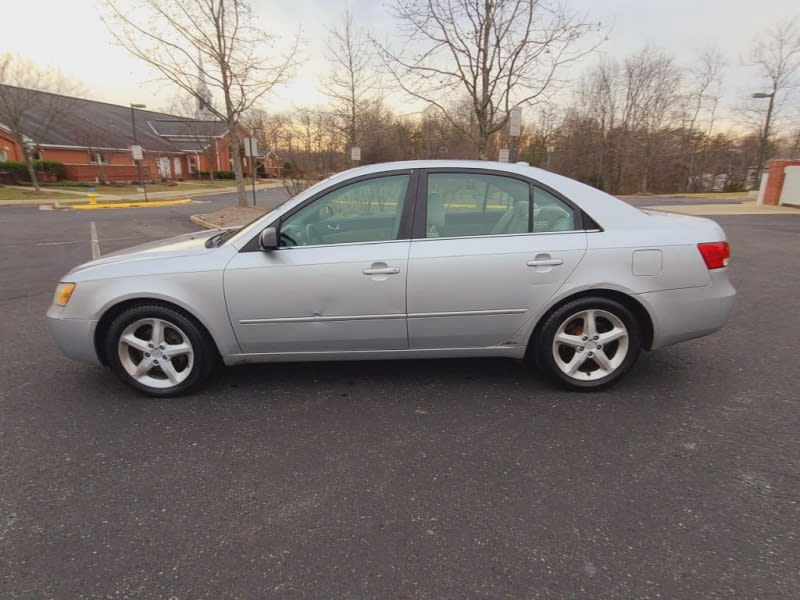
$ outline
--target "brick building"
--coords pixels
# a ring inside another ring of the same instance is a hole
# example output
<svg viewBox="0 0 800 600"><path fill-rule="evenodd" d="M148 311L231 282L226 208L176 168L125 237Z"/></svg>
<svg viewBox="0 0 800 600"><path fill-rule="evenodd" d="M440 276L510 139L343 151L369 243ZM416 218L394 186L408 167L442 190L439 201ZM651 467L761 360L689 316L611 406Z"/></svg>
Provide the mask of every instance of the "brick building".
<svg viewBox="0 0 800 600"><path fill-rule="evenodd" d="M233 171L230 148L230 133L225 123L216 120L187 118L143 109L117 105L80 98L62 98L67 107L55 122L43 126L31 120L25 141L36 159L59 161L65 165L66 179L75 181L96 182L136 181L137 169L131 153L136 127L136 144L143 148L142 175L146 180L182 180L195 178L206 171ZM23 160L22 151L14 137L0 121L0 160ZM278 156L268 153L258 161L263 161L267 175L278 175ZM251 160L243 155L241 140L247 135L243 129L234 133L240 141L239 157L246 175L251 175ZM54 95L45 92L25 91L26 93Z"/></svg>

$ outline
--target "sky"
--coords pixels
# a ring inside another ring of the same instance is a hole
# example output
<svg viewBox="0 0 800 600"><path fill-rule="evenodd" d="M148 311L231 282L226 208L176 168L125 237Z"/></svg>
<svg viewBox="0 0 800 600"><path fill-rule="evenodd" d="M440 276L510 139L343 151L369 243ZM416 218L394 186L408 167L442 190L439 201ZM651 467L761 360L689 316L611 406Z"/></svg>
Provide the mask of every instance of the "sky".
<svg viewBox="0 0 800 600"><path fill-rule="evenodd" d="M747 65L748 51L757 35L778 22L800 14L800 2L793 0L671 0L657 2L645 0L562 0L570 9L600 23L610 31L599 52L620 60L648 44L672 54L681 64L689 65L706 49L715 47L721 50L727 61L723 85L723 105L731 106L761 89L755 70ZM0 52L9 51L25 56L44 66L52 66L83 82L89 98L120 104L143 103L154 109L165 109L177 92L148 67L117 46L101 19L102 0L37 0L25 2L11 2L4 10L5 21L17 25L3 28L0 38ZM262 104L270 112L326 102L317 82L328 67L324 57L329 28L340 20L346 2L335 0L293 0L286 2L251 0L258 23L265 31L278 37L279 46L299 30L303 39L302 51L305 60L291 83L275 90ZM386 7L386 0L349 0L356 23L364 27L375 37L390 43L398 41L395 24ZM570 76L576 78L581 67L591 65L598 58L589 56ZM392 96L391 103L398 109L408 105L398 96Z"/></svg>

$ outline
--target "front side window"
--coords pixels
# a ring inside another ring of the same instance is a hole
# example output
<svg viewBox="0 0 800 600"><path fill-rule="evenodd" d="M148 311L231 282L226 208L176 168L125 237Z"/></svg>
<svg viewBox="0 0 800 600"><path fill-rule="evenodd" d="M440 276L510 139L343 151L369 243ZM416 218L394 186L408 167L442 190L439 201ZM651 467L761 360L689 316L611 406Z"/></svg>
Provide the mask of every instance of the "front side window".
<svg viewBox="0 0 800 600"><path fill-rule="evenodd" d="M398 236L410 176L404 174L369 179L343 186L318 198L284 220L280 228L281 244L285 246L298 246L395 240Z"/></svg>
<svg viewBox="0 0 800 600"><path fill-rule="evenodd" d="M427 201L426 238L526 233L530 231L530 187L526 182L508 177L473 173L433 173L428 176Z"/></svg>

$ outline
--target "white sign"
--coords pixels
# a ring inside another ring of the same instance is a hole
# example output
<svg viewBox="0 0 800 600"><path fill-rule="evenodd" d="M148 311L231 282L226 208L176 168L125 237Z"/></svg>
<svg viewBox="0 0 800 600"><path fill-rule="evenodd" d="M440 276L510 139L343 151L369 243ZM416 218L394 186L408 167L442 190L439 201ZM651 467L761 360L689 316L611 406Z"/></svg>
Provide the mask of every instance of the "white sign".
<svg viewBox="0 0 800 600"><path fill-rule="evenodd" d="M245 138L243 141L244 145L245 155L249 157L254 157L258 156L258 143L256 138Z"/></svg>
<svg viewBox="0 0 800 600"><path fill-rule="evenodd" d="M501 162L509 162L509 149L505 148L503 148L499 150L499 155L498 160Z"/></svg>
<svg viewBox="0 0 800 600"><path fill-rule="evenodd" d="M510 114L510 136L515 137L519 136L521 132L522 120L522 109L519 107L515 107Z"/></svg>
<svg viewBox="0 0 800 600"><path fill-rule="evenodd" d="M142 146L138 145L131 145L131 151L133 160L143 160L143 151Z"/></svg>
<svg viewBox="0 0 800 600"><path fill-rule="evenodd" d="M360 161L361 159L361 151L360 147L352 147L351 150L351 160L354 161Z"/></svg>

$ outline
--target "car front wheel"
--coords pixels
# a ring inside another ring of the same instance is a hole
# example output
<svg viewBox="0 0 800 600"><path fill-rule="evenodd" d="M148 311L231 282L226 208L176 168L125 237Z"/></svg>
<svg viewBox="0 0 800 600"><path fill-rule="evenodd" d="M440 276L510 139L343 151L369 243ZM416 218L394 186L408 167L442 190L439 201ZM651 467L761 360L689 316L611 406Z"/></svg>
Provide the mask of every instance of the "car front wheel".
<svg viewBox="0 0 800 600"><path fill-rule="evenodd" d="M572 301L557 309L547 318L536 341L536 360L539 367L570 388L581 390L599 389L613 383L625 374L637 360L641 345L640 329L636 318L626 306L612 299L599 297L587 297Z"/></svg>
<svg viewBox="0 0 800 600"><path fill-rule="evenodd" d="M116 317L110 326L106 340L106 352L111 368L121 379L134 388L152 396L167 397L185 393L202 383L214 368L214 352L206 333L191 320L179 312L167 307L155 305L141 305L126 310Z"/></svg>

